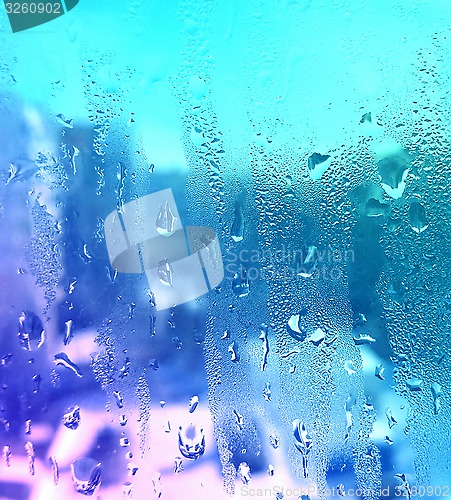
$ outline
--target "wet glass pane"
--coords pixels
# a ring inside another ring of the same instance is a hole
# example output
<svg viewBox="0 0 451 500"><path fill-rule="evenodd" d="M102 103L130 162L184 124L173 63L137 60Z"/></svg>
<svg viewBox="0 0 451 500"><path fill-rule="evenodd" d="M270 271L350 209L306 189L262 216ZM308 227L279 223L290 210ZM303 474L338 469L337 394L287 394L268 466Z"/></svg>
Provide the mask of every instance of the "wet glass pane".
<svg viewBox="0 0 451 500"><path fill-rule="evenodd" d="M118 499L153 500L256 498L305 500L343 498L446 498L451 495L450 356L451 290L450 231L451 3L443 0L330 1L298 0L151 0L2 2L0 12L0 500Z"/></svg>

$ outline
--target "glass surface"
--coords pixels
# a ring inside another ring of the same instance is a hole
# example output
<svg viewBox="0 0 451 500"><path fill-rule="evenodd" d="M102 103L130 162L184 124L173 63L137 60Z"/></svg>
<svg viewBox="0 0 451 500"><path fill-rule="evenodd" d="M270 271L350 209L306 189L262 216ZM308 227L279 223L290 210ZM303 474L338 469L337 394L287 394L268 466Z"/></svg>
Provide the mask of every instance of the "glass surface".
<svg viewBox="0 0 451 500"><path fill-rule="evenodd" d="M242 0L83 0L77 1L1 3L0 17L0 500L123 499L215 500L235 498L306 499L361 498L443 499L451 496L450 290L451 96L451 3L447 0Z"/></svg>

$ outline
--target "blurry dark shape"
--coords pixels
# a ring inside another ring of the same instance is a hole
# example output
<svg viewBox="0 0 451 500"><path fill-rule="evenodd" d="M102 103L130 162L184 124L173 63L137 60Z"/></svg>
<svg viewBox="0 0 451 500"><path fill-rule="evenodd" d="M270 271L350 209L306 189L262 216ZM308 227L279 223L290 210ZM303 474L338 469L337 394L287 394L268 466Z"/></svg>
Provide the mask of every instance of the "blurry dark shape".
<svg viewBox="0 0 451 500"><path fill-rule="evenodd" d="M77 492L89 496L93 495L101 483L101 463L100 463L93 459L84 457L74 461L71 465L72 478L74 486Z"/></svg>
<svg viewBox="0 0 451 500"><path fill-rule="evenodd" d="M19 331L18 336L22 346L29 351L41 348L45 340L45 331L42 322L36 314L30 311L26 310L21 313L19 320Z"/></svg>
<svg viewBox="0 0 451 500"><path fill-rule="evenodd" d="M74 430L78 428L81 419L80 410L79 406L75 406L74 408L69 409L69 411L64 414L62 422L68 428Z"/></svg>

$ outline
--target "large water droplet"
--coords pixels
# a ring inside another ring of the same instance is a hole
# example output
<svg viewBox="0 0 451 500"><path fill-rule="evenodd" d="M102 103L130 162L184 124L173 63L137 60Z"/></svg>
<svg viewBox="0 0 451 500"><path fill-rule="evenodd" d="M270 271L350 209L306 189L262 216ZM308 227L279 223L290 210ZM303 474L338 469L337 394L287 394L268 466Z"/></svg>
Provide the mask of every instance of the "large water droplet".
<svg viewBox="0 0 451 500"><path fill-rule="evenodd" d="M76 491L85 495L90 496L94 494L101 482L101 464L97 461L91 458L84 457L74 461L71 465L72 480Z"/></svg>
<svg viewBox="0 0 451 500"><path fill-rule="evenodd" d="M159 234L165 237L171 236L175 231L174 226L177 219L173 214L171 210L168 202L163 206L165 207L161 206L156 222L156 228Z"/></svg>
<svg viewBox="0 0 451 500"><path fill-rule="evenodd" d="M186 426L180 426L178 433L178 444L180 452L185 458L192 459L198 459L205 452L205 440L204 429L191 423Z"/></svg>

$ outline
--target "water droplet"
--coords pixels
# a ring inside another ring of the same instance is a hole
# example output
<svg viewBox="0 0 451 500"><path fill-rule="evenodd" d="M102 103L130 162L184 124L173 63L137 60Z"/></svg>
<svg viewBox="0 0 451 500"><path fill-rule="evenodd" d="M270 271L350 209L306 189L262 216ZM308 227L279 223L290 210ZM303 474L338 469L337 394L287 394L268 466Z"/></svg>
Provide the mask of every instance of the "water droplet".
<svg viewBox="0 0 451 500"><path fill-rule="evenodd" d="M135 463L129 462L127 465L128 474L131 476L135 476L139 469Z"/></svg>
<svg viewBox="0 0 451 500"><path fill-rule="evenodd" d="M265 386L263 390L263 394L265 401L270 402L271 400L271 386L270 382L266 382Z"/></svg>
<svg viewBox="0 0 451 500"><path fill-rule="evenodd" d="M124 482L122 486L123 498L124 500L127 499L132 499L133 497L133 483L129 482Z"/></svg>
<svg viewBox="0 0 451 500"><path fill-rule="evenodd" d="M57 116L56 114L56 119L57 123L58 123L64 127L72 129L73 127L73 123L72 125L73 120L72 119L68 119L62 114L58 114Z"/></svg>
<svg viewBox="0 0 451 500"><path fill-rule="evenodd" d="M123 408L123 398L120 393L119 391L113 391L113 395L115 399L117 405L119 409Z"/></svg>
<svg viewBox="0 0 451 500"><path fill-rule="evenodd" d="M240 430L242 430L244 427L244 419L242 415L240 414L235 410L233 410L234 416L235 414L236 422Z"/></svg>
<svg viewBox="0 0 451 500"><path fill-rule="evenodd" d="M158 263L158 273L159 279L162 284L166 286L171 287L173 286L173 270L169 263L168 259L164 259Z"/></svg>
<svg viewBox="0 0 451 500"><path fill-rule="evenodd" d="M375 368L375 377L379 378L381 380L385 380L385 377L383 376L385 369L383 365L382 364L378 364Z"/></svg>
<svg viewBox="0 0 451 500"><path fill-rule="evenodd" d="M174 234L175 232L174 226L177 219L173 214L171 210L168 202L166 202L164 206L165 207L161 206L156 222L156 228L159 234L165 237L168 237Z"/></svg>
<svg viewBox="0 0 451 500"><path fill-rule="evenodd" d="M183 465L183 461L181 457L175 457L174 466L174 473L179 473L183 471L184 470Z"/></svg>
<svg viewBox="0 0 451 500"><path fill-rule="evenodd" d="M122 437L121 439L120 437L119 443L121 447L126 447L130 446L130 442L128 438Z"/></svg>
<svg viewBox="0 0 451 500"><path fill-rule="evenodd" d="M35 475L35 460L36 458L33 444L30 440L25 443L25 448L26 454L29 460L29 471L31 475Z"/></svg>
<svg viewBox="0 0 451 500"><path fill-rule="evenodd" d="M336 489L338 496L344 497L346 493L345 492L345 488L343 484L341 483L339 484L338 484Z"/></svg>
<svg viewBox="0 0 451 500"><path fill-rule="evenodd" d="M119 423L121 426L125 426L127 424L128 420L126 416L127 415L121 415L119 418Z"/></svg>
<svg viewBox="0 0 451 500"><path fill-rule="evenodd" d="M31 435L32 429L32 423L30 419L28 419L25 423L25 434L30 435Z"/></svg>
<svg viewBox="0 0 451 500"><path fill-rule="evenodd" d="M260 364L261 371L264 371L267 363L267 360L269 352L268 330L268 325L264 324L263 322L260 328L260 332L259 339L263 342L262 346L263 350L261 365Z"/></svg>
<svg viewBox="0 0 451 500"><path fill-rule="evenodd" d="M161 474L157 472L155 472L151 474L151 482L153 490L153 496L151 500L158 500L162 495Z"/></svg>
<svg viewBox="0 0 451 500"><path fill-rule="evenodd" d="M19 316L19 332L18 334L21 345L26 349L30 351L40 348L44 343L45 339L45 331L42 322L36 314L30 311L26 310Z"/></svg>
<svg viewBox="0 0 451 500"><path fill-rule="evenodd" d="M377 165L381 180L381 186L388 195L395 199L397 199L401 197L405 189L407 177L409 171L405 153L401 153L400 155L396 155L388 156L380 160Z"/></svg>
<svg viewBox="0 0 451 500"><path fill-rule="evenodd" d="M32 379L34 387L33 391L34 393L38 393L40 389L41 381L42 383L42 378L39 374L35 374Z"/></svg>
<svg viewBox="0 0 451 500"><path fill-rule="evenodd" d="M78 428L81 419L80 410L79 406L75 406L74 408L71 408L64 414L62 422L67 428L74 430Z"/></svg>
<svg viewBox="0 0 451 500"><path fill-rule="evenodd" d="M308 159L308 168L309 174L312 180L319 180L326 171L330 166L331 162L330 155L324 155L317 153L313 153Z"/></svg>
<svg viewBox="0 0 451 500"><path fill-rule="evenodd" d="M270 435L269 439L270 441L271 446L275 449L277 449L279 447L280 441L278 437L274 435Z"/></svg>
<svg viewBox="0 0 451 500"><path fill-rule="evenodd" d="M269 464L267 468L267 472L270 477L274 476L275 472L275 470L273 466L271 465L273 464Z"/></svg>
<svg viewBox="0 0 451 500"><path fill-rule="evenodd" d="M59 470L57 462L55 456L53 456L53 455L49 457L49 462L51 466L53 475L53 480L55 485L57 485L59 481Z"/></svg>
<svg viewBox="0 0 451 500"><path fill-rule="evenodd" d="M287 325L287 332L295 339L301 341L305 340L306 336L306 332L303 326L301 326L301 321L303 317L307 315L307 309L304 308L299 314L293 315L289 319Z"/></svg>
<svg viewBox="0 0 451 500"><path fill-rule="evenodd" d="M393 439L392 441L389 436L385 436L384 442L390 445L390 446L393 445L394 441L393 443Z"/></svg>
<svg viewBox="0 0 451 500"><path fill-rule="evenodd" d="M202 456L205 450L205 437L203 429L191 423L187 425L179 427L178 436L178 444L180 452L185 458L192 459L197 459Z"/></svg>
<svg viewBox="0 0 451 500"><path fill-rule="evenodd" d="M309 435L306 428L305 424L298 419L293 421L293 434L295 447L301 452L303 461L303 468L304 478L307 478L307 456L311 449L313 444L313 440Z"/></svg>
<svg viewBox="0 0 451 500"><path fill-rule="evenodd" d="M397 424L397 422L394 417L390 408L388 406L385 411L385 416L386 414L387 422L390 430L391 429Z"/></svg>
<svg viewBox="0 0 451 500"><path fill-rule="evenodd" d="M361 333L358 337L353 337L353 338L355 345L364 345L371 344L377 342L375 341L377 340L370 336L371 335Z"/></svg>
<svg viewBox="0 0 451 500"><path fill-rule="evenodd" d="M190 413L193 413L196 409L199 403L199 399L197 395L190 397L189 405L188 409Z"/></svg>
<svg viewBox="0 0 451 500"><path fill-rule="evenodd" d="M66 353L62 352L61 352L54 355L54 363L57 365L61 365L73 371L77 376L77 377L81 377L83 376L80 369L79 368L75 363L71 361Z"/></svg>
<svg viewBox="0 0 451 500"><path fill-rule="evenodd" d="M352 360L346 360L344 366L344 368L349 375L352 375L356 373L356 370L354 364Z"/></svg>
<svg viewBox="0 0 451 500"><path fill-rule="evenodd" d="M249 465L245 462L241 462L239 465L237 472L237 476L240 478L243 483L243 484L247 484L250 482L251 478L251 471Z"/></svg>
<svg viewBox="0 0 451 500"><path fill-rule="evenodd" d="M425 207L417 201L413 201L410 206L409 211L409 220L412 230L417 233L421 233L428 228L429 225L427 221Z"/></svg>
<svg viewBox="0 0 451 500"><path fill-rule="evenodd" d="M243 297L247 296L250 292L250 283L247 274L247 270L241 266L239 272L235 273L232 282L232 290L235 295L239 297Z"/></svg>
<svg viewBox="0 0 451 500"><path fill-rule="evenodd" d="M239 355L237 349L237 344L234 342L231 343L228 348L228 351L231 355L231 361L234 362L238 362L239 360Z"/></svg>
<svg viewBox="0 0 451 500"><path fill-rule="evenodd" d="M410 391L420 391L422 388L423 382L424 381L416 377L414 377L406 381L406 384Z"/></svg>
<svg viewBox="0 0 451 500"><path fill-rule="evenodd" d="M4 445L3 448L3 455L5 463L8 466L6 467L10 467L11 465L10 460L11 462L11 454L12 456L11 447L8 445Z"/></svg>
<svg viewBox="0 0 451 500"><path fill-rule="evenodd" d="M64 344L67 345L70 343L73 337L73 321L71 320L69 320L65 322L66 330L64 338Z"/></svg>
<svg viewBox="0 0 451 500"><path fill-rule="evenodd" d="M434 413L437 415L440 409L440 397L442 394L442 389L441 385L436 382L435 382L431 384L431 391L433 396L434 408Z"/></svg>
<svg viewBox="0 0 451 500"><path fill-rule="evenodd" d="M325 333L321 328L317 328L308 338L308 340L316 346L319 346L324 339L325 337Z"/></svg>
<svg viewBox="0 0 451 500"><path fill-rule="evenodd" d="M101 463L91 458L83 457L71 463L71 473L74 486L77 492L90 496L94 494L101 482Z"/></svg>

